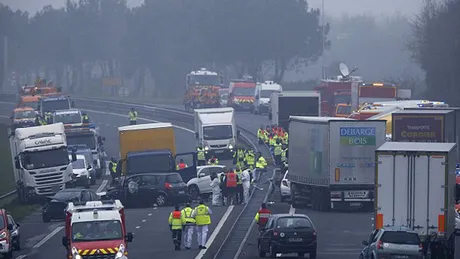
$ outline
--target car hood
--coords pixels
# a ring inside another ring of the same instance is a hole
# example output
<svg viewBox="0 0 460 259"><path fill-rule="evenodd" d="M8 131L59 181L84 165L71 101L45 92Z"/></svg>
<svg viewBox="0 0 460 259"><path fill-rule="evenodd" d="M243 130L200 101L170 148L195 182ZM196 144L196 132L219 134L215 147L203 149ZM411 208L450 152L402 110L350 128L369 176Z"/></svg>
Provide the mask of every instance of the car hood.
<svg viewBox="0 0 460 259"><path fill-rule="evenodd" d="M87 169L73 169L73 173L76 175L87 175L88 173Z"/></svg>
<svg viewBox="0 0 460 259"><path fill-rule="evenodd" d="M118 240L113 240L97 241L77 242L72 243L72 247L75 247L80 253L80 250L84 251L85 250L101 249L105 249L107 253L111 253L111 252L106 249L112 249L115 253L112 254L115 254L121 243L122 244L126 246L124 240L120 239Z"/></svg>

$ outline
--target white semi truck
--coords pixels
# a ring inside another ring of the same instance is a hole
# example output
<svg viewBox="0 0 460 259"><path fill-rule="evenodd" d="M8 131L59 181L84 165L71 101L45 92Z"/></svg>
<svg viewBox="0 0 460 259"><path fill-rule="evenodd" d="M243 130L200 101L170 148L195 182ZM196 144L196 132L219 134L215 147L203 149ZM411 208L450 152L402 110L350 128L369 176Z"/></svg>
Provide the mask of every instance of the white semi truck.
<svg viewBox="0 0 460 259"><path fill-rule="evenodd" d="M212 155L220 156L233 154L234 151L237 144L237 139L239 132L236 127L234 112L234 108L210 108L208 109L195 109L195 132L197 144L198 147L203 147L207 156Z"/></svg>
<svg viewBox="0 0 460 259"><path fill-rule="evenodd" d="M288 180L290 180L292 205L296 207L309 206L316 210L326 211L331 209L365 207L371 209L373 204L374 187L375 150L385 142L385 121L356 120L331 117L311 117L291 116L289 124L289 156L288 160L289 168Z"/></svg>
<svg viewBox="0 0 460 259"><path fill-rule="evenodd" d="M17 192L21 202L29 202L41 196L50 196L66 188L66 184L71 182L73 168L68 156L66 136L64 130L64 125L60 123L48 125L24 128L19 128L15 130L15 134L10 136L10 142Z"/></svg>
<svg viewBox="0 0 460 259"><path fill-rule="evenodd" d="M435 257L439 258L459 258L454 256L455 246L455 192L456 170L456 143L391 142L387 142L375 151L377 164L375 171L376 178L375 183L376 188L375 205L375 228L380 229L386 227L406 227L418 233L423 240L428 236L434 236L431 241L442 245L437 247L443 247L446 257Z"/></svg>

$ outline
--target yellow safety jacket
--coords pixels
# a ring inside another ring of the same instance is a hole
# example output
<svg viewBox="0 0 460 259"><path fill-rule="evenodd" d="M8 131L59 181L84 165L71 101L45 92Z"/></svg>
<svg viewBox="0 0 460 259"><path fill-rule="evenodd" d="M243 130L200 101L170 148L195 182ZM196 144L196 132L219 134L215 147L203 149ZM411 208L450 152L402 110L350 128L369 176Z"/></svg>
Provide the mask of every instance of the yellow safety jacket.
<svg viewBox="0 0 460 259"><path fill-rule="evenodd" d="M288 148L284 149L282 149L281 154L281 160L283 161L287 161L287 154Z"/></svg>
<svg viewBox="0 0 460 259"><path fill-rule="evenodd" d="M182 229L182 226L186 224L185 218L183 214L179 211L174 211L170 214L168 222L171 227L172 230L175 230Z"/></svg>
<svg viewBox="0 0 460 259"><path fill-rule="evenodd" d="M200 148L197 148L197 158L199 161L203 161L206 160L205 155L204 149Z"/></svg>
<svg viewBox="0 0 460 259"><path fill-rule="evenodd" d="M248 166L254 166L255 158L254 154L250 153L246 155L245 161Z"/></svg>
<svg viewBox="0 0 460 259"><path fill-rule="evenodd" d="M87 115L83 115L82 118L82 122L89 121L89 116Z"/></svg>
<svg viewBox="0 0 460 259"><path fill-rule="evenodd" d="M218 165L219 164L219 160L216 158L214 162L212 162L212 159L210 159L208 160L208 164L213 165Z"/></svg>
<svg viewBox="0 0 460 259"><path fill-rule="evenodd" d="M194 225L196 224L196 220L195 219L191 217L193 210L191 207L185 207L181 212L184 216L185 217L186 225Z"/></svg>
<svg viewBox="0 0 460 259"><path fill-rule="evenodd" d="M236 175L237 173L238 179L237 184L240 184L238 185L242 184L242 171L240 170L236 170Z"/></svg>
<svg viewBox="0 0 460 259"><path fill-rule="evenodd" d="M262 156L260 156L256 163L256 168L261 169L265 168L267 165L267 163L264 157Z"/></svg>
<svg viewBox="0 0 460 259"><path fill-rule="evenodd" d="M136 121L137 119L137 115L138 117L137 112L138 111L131 112L130 110L129 115L130 121Z"/></svg>
<svg viewBox="0 0 460 259"><path fill-rule="evenodd" d="M238 160L244 160L245 154L245 153L243 149L239 149L237 153L238 153Z"/></svg>
<svg viewBox="0 0 460 259"><path fill-rule="evenodd" d="M274 136L273 138L269 139L269 144L270 146L274 146L276 144L276 140Z"/></svg>
<svg viewBox="0 0 460 259"><path fill-rule="evenodd" d="M273 151L275 156L280 156L282 152L282 144L278 144L278 143L274 145L274 149Z"/></svg>
<svg viewBox="0 0 460 259"><path fill-rule="evenodd" d="M116 173L117 163L113 162L110 162L112 165L110 169L111 173Z"/></svg>
<svg viewBox="0 0 460 259"><path fill-rule="evenodd" d="M257 135L258 139L263 139L264 135L264 133L262 129L258 129Z"/></svg>
<svg viewBox="0 0 460 259"><path fill-rule="evenodd" d="M210 225L211 223L211 218L209 214L208 208L206 205L202 204L195 208L196 212L195 218L196 222L196 225L200 226L205 225Z"/></svg>

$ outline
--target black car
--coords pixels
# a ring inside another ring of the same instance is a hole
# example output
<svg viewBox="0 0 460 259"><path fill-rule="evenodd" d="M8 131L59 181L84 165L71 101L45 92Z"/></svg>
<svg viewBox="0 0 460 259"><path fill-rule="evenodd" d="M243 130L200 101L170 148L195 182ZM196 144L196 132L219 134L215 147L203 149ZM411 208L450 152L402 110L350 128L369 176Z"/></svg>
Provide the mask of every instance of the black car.
<svg viewBox="0 0 460 259"><path fill-rule="evenodd" d="M258 240L258 249L260 257L265 257L268 252L273 259L278 254L297 253L299 257L304 257L305 254L309 254L309 258L313 259L316 258L317 252L317 240L316 231L312 221L308 216L299 214L274 214L269 219L264 229L260 232Z"/></svg>
<svg viewBox="0 0 460 259"><path fill-rule="evenodd" d="M99 196L94 192L92 190L80 188L69 188L63 190L48 198L49 201L43 206L42 211L42 216L43 222L49 222L54 219L65 219L65 210L69 202L81 202L101 200Z"/></svg>
<svg viewBox="0 0 460 259"><path fill-rule="evenodd" d="M106 195L110 198L121 200L123 204L141 206L146 206L154 204L161 206L167 205L169 203L180 203L188 201L189 197L187 191L187 187L179 173L146 173L120 177L113 187L108 188Z"/></svg>

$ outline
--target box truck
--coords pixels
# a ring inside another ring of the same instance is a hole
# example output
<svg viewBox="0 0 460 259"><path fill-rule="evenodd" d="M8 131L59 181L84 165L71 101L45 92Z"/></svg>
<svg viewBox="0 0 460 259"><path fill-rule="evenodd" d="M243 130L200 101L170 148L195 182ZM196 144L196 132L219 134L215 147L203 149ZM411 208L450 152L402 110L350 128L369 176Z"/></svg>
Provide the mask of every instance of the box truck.
<svg viewBox="0 0 460 259"><path fill-rule="evenodd" d="M292 205L296 207L303 205L311 205L313 209L326 211L330 209L363 207L372 208L374 193L374 181L375 149L385 142L385 121L375 120L355 120L343 118L327 117L305 117L291 116L289 127L290 134L289 149L290 154L288 159L289 169L288 177L291 183L291 193Z"/></svg>
<svg viewBox="0 0 460 259"><path fill-rule="evenodd" d="M237 139L239 132L236 128L234 109L229 107L230 108L220 108L198 109L194 109L195 117L194 121L195 123L195 134L197 145L197 147L203 147L207 156L213 155L220 156L232 156L237 144Z"/></svg>
<svg viewBox="0 0 460 259"><path fill-rule="evenodd" d="M119 134L120 155L122 164L121 171L122 175L130 175L142 173L161 173L178 171L185 182L192 178L196 177L196 156L195 152L176 154L175 137L173 127L171 123L152 123L146 124L124 126L118 128ZM187 163L188 167L177 171L176 164L181 158Z"/></svg>
<svg viewBox="0 0 460 259"><path fill-rule="evenodd" d="M286 91L280 93L276 92L272 94L270 102L271 104L269 112L269 118L273 125L277 125L281 126L288 131L289 125L289 116L320 116L321 111L320 110L321 102L320 93L317 91Z"/></svg>
<svg viewBox="0 0 460 259"><path fill-rule="evenodd" d="M434 237L432 241L440 243L445 247L447 254L452 255L444 258L453 258L453 252L455 248L455 197L456 143L425 143L403 142L387 142L377 149L376 153L375 184L376 188L375 205L375 228L380 229L386 227L407 227L421 235L422 240L429 235Z"/></svg>
<svg viewBox="0 0 460 259"><path fill-rule="evenodd" d="M21 202L28 202L41 197L51 196L66 188L66 185L71 183L73 171L72 164L69 158L67 148L67 142L63 123L58 123L49 125L15 129L15 134L9 137L12 158L14 167L14 173L17 192Z"/></svg>

